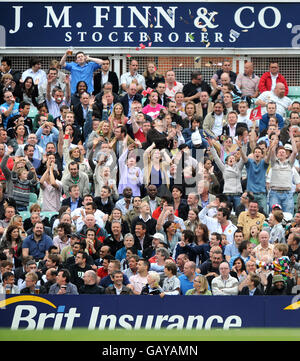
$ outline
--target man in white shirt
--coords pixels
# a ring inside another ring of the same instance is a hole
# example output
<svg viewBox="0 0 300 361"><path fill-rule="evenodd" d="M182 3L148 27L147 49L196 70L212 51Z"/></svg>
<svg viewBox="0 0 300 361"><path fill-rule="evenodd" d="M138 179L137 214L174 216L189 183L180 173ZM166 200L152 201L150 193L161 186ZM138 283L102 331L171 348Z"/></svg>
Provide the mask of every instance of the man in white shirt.
<svg viewBox="0 0 300 361"><path fill-rule="evenodd" d="M208 227L210 234L216 232L221 234L225 234L227 239L229 243L233 243L234 234L237 229L237 227L229 220L230 214L229 210L226 208L219 208L217 214L216 218L209 217L207 214L209 209L216 206L216 201L209 203L205 208L203 208L199 214L199 218L200 222L204 224Z"/></svg>
<svg viewBox="0 0 300 361"><path fill-rule="evenodd" d="M228 262L222 262L219 267L220 276L216 277L212 280L212 291L213 295L237 295L238 293L238 284L239 282L237 278L230 276L230 268Z"/></svg>
<svg viewBox="0 0 300 361"><path fill-rule="evenodd" d="M41 69L41 60L38 58L35 57L31 59L29 64L30 68L24 71L22 74L21 80L24 81L28 77L32 77L34 82L35 83L42 84L46 82L47 82L47 77L46 72Z"/></svg>
<svg viewBox="0 0 300 361"><path fill-rule="evenodd" d="M136 82L137 84L137 92L140 92L146 88L145 80L144 76L138 73L138 61L134 59L133 58L130 62L129 67L129 72L122 74L120 79L121 87L124 93L126 93L128 87L132 82Z"/></svg>
<svg viewBox="0 0 300 361"><path fill-rule="evenodd" d="M271 101L275 102L277 107L277 113L281 115L284 119L286 116L286 111L291 110L292 100L286 96L285 95L285 85L282 83L278 82L275 87L274 90L268 91L261 93L257 100L255 104L262 107L262 115L266 113L267 112L266 107L267 103Z"/></svg>

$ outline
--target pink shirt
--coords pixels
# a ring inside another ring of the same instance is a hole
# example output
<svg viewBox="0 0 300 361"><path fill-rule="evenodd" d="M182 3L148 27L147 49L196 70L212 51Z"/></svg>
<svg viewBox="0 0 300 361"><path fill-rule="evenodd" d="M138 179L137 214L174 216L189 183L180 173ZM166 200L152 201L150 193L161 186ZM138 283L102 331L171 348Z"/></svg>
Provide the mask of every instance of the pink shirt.
<svg viewBox="0 0 300 361"><path fill-rule="evenodd" d="M149 116L153 119L155 119L159 114L161 109L162 109L166 108L160 104L157 104L156 107L153 107L149 104L143 108L142 111L143 113L148 115Z"/></svg>

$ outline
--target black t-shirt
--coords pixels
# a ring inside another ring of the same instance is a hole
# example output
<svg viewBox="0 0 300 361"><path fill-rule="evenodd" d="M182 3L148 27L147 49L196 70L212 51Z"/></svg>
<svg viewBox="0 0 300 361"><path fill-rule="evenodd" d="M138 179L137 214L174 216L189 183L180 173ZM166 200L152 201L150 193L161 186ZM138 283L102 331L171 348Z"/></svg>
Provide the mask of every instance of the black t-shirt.
<svg viewBox="0 0 300 361"><path fill-rule="evenodd" d="M78 289L82 286L84 285L83 277L85 272L89 270L92 270L91 266L87 265L83 268L79 267L77 264L73 264L75 265L70 266L69 271L70 269L71 277L71 283L75 284L76 285Z"/></svg>
<svg viewBox="0 0 300 361"><path fill-rule="evenodd" d="M201 91L207 91L209 95L211 93L211 89L209 85L204 81L203 80L199 86L196 85L191 82L186 84L183 88L183 92L185 97L190 97ZM196 104L200 102L200 100L201 99L197 98L192 101Z"/></svg>
<svg viewBox="0 0 300 361"><path fill-rule="evenodd" d="M296 250L292 250L290 246L288 248L288 256L290 259L292 255L293 257L294 255L296 262L299 262L300 258L300 245Z"/></svg>

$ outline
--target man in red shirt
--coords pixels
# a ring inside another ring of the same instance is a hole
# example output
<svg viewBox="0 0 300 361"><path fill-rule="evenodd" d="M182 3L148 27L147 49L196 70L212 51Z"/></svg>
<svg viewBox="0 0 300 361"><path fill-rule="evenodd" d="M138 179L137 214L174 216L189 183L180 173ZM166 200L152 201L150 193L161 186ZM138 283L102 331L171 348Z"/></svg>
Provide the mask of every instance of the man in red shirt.
<svg viewBox="0 0 300 361"><path fill-rule="evenodd" d="M261 94L265 91L269 91L274 90L275 87L278 82L283 83L285 86L285 96L289 95L288 94L288 87L287 82L283 75L279 73L279 67L278 63L275 62L271 63L270 62L269 71L265 73L261 76L258 87Z"/></svg>
<svg viewBox="0 0 300 361"><path fill-rule="evenodd" d="M110 255L107 255L103 257L102 267L98 268L97 272L97 276L101 279L100 280L107 276L108 274L108 266L110 262L110 261L114 259L114 257Z"/></svg>

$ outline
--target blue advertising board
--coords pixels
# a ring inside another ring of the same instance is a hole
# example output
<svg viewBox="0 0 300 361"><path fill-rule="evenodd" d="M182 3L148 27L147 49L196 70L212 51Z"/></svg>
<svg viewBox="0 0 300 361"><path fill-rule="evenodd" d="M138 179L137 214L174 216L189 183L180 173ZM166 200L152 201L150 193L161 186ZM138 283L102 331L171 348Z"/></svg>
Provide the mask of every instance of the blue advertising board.
<svg viewBox="0 0 300 361"><path fill-rule="evenodd" d="M221 328L225 329L236 328L271 327L300 327L300 310L297 296L293 298L286 296L210 296L189 297L181 296L168 296L163 299L159 297L139 296L81 295L76 296L24 295L9 295L0 302L0 328L39 330L46 328L69 330L78 327L83 327L91 330L100 329L113 329L117 328L132 329L150 328L159 329L163 328L172 329L202 329Z"/></svg>
<svg viewBox="0 0 300 361"><path fill-rule="evenodd" d="M149 3L145 2L136 3L124 2L104 3L98 2L70 2L64 3L48 2L0 2L0 22L1 30L5 32L5 47L67 47L71 45L75 47L95 47L140 48L146 47L163 48L300 48L300 23L299 19L300 3L224 3L200 1L196 2Z"/></svg>

